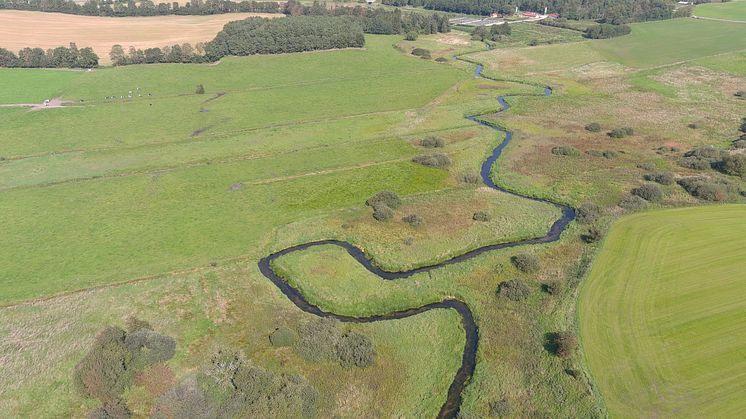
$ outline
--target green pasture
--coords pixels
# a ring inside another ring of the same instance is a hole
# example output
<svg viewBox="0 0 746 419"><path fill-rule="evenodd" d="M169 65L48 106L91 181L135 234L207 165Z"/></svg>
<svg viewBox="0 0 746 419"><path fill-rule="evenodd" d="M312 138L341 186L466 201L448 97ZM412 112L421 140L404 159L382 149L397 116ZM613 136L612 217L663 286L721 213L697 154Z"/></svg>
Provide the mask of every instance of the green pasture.
<svg viewBox="0 0 746 419"><path fill-rule="evenodd" d="M740 0L728 1L730 2L700 4L695 7L693 14L698 16L722 19L740 21L746 21L746 1Z"/></svg>
<svg viewBox="0 0 746 419"><path fill-rule="evenodd" d="M746 328L743 321L746 309L743 296L746 292L746 248L744 244L746 207L730 205L647 212L626 217L614 224L582 288L579 303L580 332L586 360L611 416L616 417L737 417L746 409L746 393L742 384L746 371L743 347L746 341Z"/></svg>

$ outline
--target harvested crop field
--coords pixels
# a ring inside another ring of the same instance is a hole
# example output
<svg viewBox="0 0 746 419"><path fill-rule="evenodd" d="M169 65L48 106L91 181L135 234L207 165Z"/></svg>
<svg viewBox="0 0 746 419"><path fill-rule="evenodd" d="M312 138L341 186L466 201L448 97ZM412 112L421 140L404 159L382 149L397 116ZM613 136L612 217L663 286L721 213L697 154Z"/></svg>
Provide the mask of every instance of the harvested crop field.
<svg viewBox="0 0 746 419"><path fill-rule="evenodd" d="M138 48L161 47L174 44L206 42L212 39L219 30L229 21L239 20L254 16L273 17L282 15L255 13L235 13L205 16L166 16L144 17L102 17L82 16L52 13L4 10L0 12L0 47L16 51L25 47L53 48L67 42L76 42L79 47L92 47L99 56L101 63L108 64L111 47L116 44L120 44L127 48L132 45Z"/></svg>

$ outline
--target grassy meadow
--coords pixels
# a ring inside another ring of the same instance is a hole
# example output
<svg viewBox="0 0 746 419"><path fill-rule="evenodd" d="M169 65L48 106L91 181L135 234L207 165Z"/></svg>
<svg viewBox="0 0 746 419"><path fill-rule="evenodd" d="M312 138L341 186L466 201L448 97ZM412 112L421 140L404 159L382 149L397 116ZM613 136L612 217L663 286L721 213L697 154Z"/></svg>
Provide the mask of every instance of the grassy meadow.
<svg viewBox="0 0 746 419"><path fill-rule="evenodd" d="M740 0L736 0L724 3L713 3L697 5L694 9L694 14L698 16L739 21L746 21L746 1Z"/></svg>
<svg viewBox="0 0 746 419"><path fill-rule="evenodd" d="M625 217L614 224L582 288L579 309L580 330L586 360L612 417L736 417L746 406L741 382L746 373L743 351L746 330L742 320L746 305L742 297L746 289L746 251L741 243L746 230L742 221L746 211L743 206L712 206L647 212Z"/></svg>

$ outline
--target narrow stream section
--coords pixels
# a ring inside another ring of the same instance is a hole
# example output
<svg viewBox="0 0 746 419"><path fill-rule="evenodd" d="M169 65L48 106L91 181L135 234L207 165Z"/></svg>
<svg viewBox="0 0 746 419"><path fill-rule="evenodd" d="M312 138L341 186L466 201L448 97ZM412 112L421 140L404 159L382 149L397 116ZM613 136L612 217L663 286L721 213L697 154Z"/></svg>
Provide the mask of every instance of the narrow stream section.
<svg viewBox="0 0 746 419"><path fill-rule="evenodd" d="M499 191L535 201L552 204L561 209L562 215L551 227L545 236L525 240L484 246L435 264L420 267L405 271L384 271L367 258L362 250L347 242L336 240L323 240L305 243L283 249L261 259L258 264L261 273L276 285L278 289L300 309L316 316L333 318L343 322L366 323L406 318L435 309L452 309L460 314L466 338L461 364L448 390L447 397L438 414L438 418L455 418L459 412L464 388L474 372L479 339L478 329L471 311L465 302L455 299L449 299L415 308L379 315L364 317L345 316L325 311L308 301L302 293L276 274L271 265L273 261L285 255L317 246L332 245L343 248L359 263L366 269L384 280L394 280L406 278L418 273L427 272L471 259L484 253L499 249L554 242L558 240L565 229L575 218L575 212L573 208L554 202L512 192L496 185L490 175L494 165L513 136L511 132L491 123L479 119L480 115L474 115L466 118L479 124L503 133L506 137L492 152L482 165L480 175L485 185ZM511 107L505 100L507 96L501 96L497 99L502 108L495 112L506 112ZM474 77L482 77L482 64L477 64ZM544 87L544 95L549 96L553 93L551 87Z"/></svg>

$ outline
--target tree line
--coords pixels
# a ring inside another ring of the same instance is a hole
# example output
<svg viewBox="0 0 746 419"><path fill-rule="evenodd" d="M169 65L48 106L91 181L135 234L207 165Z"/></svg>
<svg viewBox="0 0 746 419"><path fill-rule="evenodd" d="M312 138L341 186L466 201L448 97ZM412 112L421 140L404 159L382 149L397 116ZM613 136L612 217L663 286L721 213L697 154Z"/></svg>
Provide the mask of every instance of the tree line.
<svg viewBox="0 0 746 419"><path fill-rule="evenodd" d="M118 66L136 64L177 63L203 63L208 61L205 55L204 43L199 43L194 46L188 43L179 45L167 46L160 48L156 47L143 49L138 49L130 46L126 52L122 45L114 45L109 54L110 59L113 65Z"/></svg>
<svg viewBox="0 0 746 419"><path fill-rule="evenodd" d="M11 68L92 68L97 67L99 58L90 47L78 49L75 43L70 43L68 47L61 46L53 49L31 48L27 47L22 49L16 54L4 48L0 48L0 67Z"/></svg>
<svg viewBox="0 0 746 419"><path fill-rule="evenodd" d="M398 6L405 6L422 7L426 9L450 12L483 15L490 15L491 13L512 14L517 6L523 11L543 12L546 8L551 12L558 13L561 17L569 19L592 19L614 24L653 20L668 19L672 18L674 7L672 2L665 0L382 0L383 4Z"/></svg>
<svg viewBox="0 0 746 419"><path fill-rule="evenodd" d="M585 32L585 37L592 39L604 39L626 35L631 32L631 26L624 24L614 25L612 24L602 23L588 27Z"/></svg>
<svg viewBox="0 0 746 419"><path fill-rule="evenodd" d="M328 8L325 3L315 2L309 6L304 5L295 0L288 0L283 7L283 13L290 16L304 15L317 16L349 16L359 23L365 33L376 34L403 34L411 32L422 34L428 34L451 31L447 15L438 13L431 14L409 13L402 13L400 9L391 10L366 8L359 6L352 7L342 6Z"/></svg>
<svg viewBox="0 0 746 419"><path fill-rule="evenodd" d="M193 0L182 5L177 2L156 4L151 0L88 0L82 4L77 3L73 0L0 0L0 9L22 10L46 12L53 12L78 15L114 17L171 15L208 15L241 12L276 13L280 12L280 4L276 2L269 2L218 0Z"/></svg>

